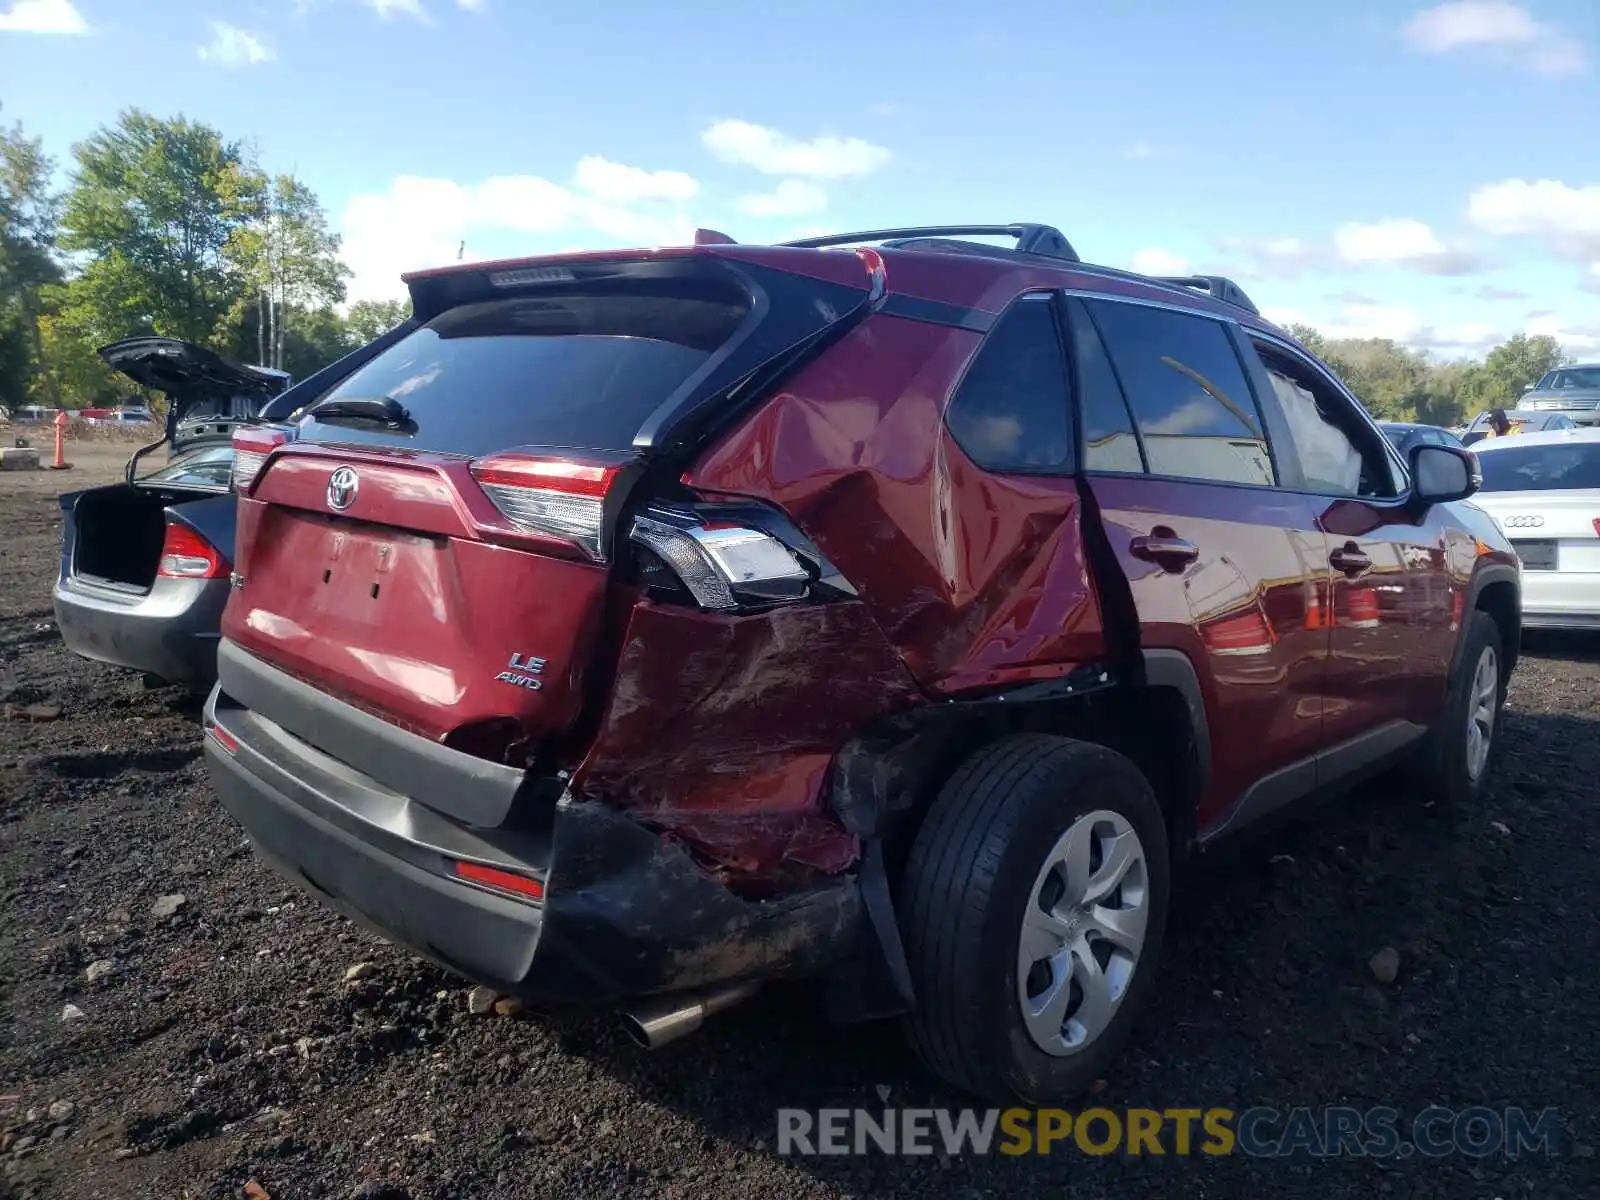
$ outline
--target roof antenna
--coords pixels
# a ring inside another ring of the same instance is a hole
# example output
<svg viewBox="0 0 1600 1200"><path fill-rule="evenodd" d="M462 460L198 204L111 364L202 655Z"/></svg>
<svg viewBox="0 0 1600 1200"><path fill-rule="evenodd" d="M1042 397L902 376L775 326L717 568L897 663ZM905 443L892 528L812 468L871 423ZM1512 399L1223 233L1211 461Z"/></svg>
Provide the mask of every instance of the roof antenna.
<svg viewBox="0 0 1600 1200"><path fill-rule="evenodd" d="M465 248L465 241L464 239L459 242L457 261L463 261Z"/></svg>

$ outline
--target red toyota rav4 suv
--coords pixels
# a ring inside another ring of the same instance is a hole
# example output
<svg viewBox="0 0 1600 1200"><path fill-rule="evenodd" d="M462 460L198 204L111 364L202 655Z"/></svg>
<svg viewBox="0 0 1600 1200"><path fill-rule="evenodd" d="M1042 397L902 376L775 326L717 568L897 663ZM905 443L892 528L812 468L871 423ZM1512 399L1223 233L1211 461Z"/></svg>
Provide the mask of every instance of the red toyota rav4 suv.
<svg viewBox="0 0 1600 1200"><path fill-rule="evenodd" d="M1038 1101L1069 1096L1103 1072L1154 983L1176 859L1270 811L1408 760L1434 795L1467 797L1483 786L1519 641L1518 561L1490 519L1464 500L1477 486L1472 453L1428 444L1403 462L1340 381L1219 277L1155 279L1084 264L1055 229L1021 225L882 231L751 247L705 231L692 247L451 267L408 276L414 317L372 345L290 390L237 439L239 542L206 738L215 787L265 857L344 912L460 974L537 1002L615 1004L647 1045L669 1040L773 978L820 978L837 1019L900 1016L929 1067L973 1093ZM964 239L1006 233L1015 249Z"/></svg>

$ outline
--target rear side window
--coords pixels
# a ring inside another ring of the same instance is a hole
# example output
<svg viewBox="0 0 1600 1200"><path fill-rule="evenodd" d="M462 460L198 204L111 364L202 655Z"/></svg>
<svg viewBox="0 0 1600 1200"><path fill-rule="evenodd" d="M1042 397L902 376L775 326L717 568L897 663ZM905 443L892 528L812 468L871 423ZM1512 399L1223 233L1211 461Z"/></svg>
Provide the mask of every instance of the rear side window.
<svg viewBox="0 0 1600 1200"><path fill-rule="evenodd" d="M400 428L347 419L323 423L307 410L302 413L302 437L316 441L409 446L476 456L519 445L627 450L644 421L740 328L748 307L729 295L665 295L621 292L508 298L453 307L382 352L308 407L339 399L393 399L406 408L410 424Z"/></svg>
<svg viewBox="0 0 1600 1200"><path fill-rule="evenodd" d="M1554 445L1516 446L1506 443L1478 454L1483 478L1482 490L1486 492L1587 489L1600 489L1600 443L1574 442Z"/></svg>
<svg viewBox="0 0 1600 1200"><path fill-rule="evenodd" d="M1052 473L1071 469L1072 445L1067 373L1055 311L1048 297L1026 297L1011 306L987 336L953 396L946 414L947 425L962 450L980 467L1000 473Z"/></svg>
<svg viewBox="0 0 1600 1200"><path fill-rule="evenodd" d="M1160 308L1112 301L1085 301L1098 327L1139 427L1151 473L1229 483L1272 486L1275 478L1262 418L1226 328L1218 321Z"/></svg>

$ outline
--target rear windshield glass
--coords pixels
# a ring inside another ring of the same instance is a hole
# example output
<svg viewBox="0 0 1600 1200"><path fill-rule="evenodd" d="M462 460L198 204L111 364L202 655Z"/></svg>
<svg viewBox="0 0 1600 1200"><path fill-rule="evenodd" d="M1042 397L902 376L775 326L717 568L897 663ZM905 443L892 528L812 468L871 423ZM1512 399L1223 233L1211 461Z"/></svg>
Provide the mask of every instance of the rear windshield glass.
<svg viewBox="0 0 1600 1200"><path fill-rule="evenodd" d="M229 485L233 458L232 445L223 444L199 449L178 457L142 478L142 482L225 488Z"/></svg>
<svg viewBox="0 0 1600 1200"><path fill-rule="evenodd" d="M737 331L748 309L727 297L625 293L511 298L455 307L394 344L303 411L301 438L317 441L408 446L476 456L520 445L626 450L645 419ZM399 429L348 417L319 422L312 410L340 399L380 400L390 398L405 407L410 423Z"/></svg>
<svg viewBox="0 0 1600 1200"><path fill-rule="evenodd" d="M1506 447L1480 453L1479 457L1483 478L1482 491L1499 491L1600 489L1600 442L1574 443L1551 445Z"/></svg>

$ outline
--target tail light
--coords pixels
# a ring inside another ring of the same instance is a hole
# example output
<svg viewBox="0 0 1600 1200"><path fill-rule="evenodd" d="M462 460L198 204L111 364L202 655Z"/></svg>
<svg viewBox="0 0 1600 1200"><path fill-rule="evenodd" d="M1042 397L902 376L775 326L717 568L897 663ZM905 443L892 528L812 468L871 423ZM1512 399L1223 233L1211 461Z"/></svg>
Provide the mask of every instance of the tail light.
<svg viewBox="0 0 1600 1200"><path fill-rule="evenodd" d="M231 485L236 492L247 492L272 450L286 443L288 439L286 432L281 430L253 426L235 429L231 441L234 452Z"/></svg>
<svg viewBox="0 0 1600 1200"><path fill-rule="evenodd" d="M764 531L726 522L702 522L689 515L653 510L635 519L630 536L633 541L651 550L673 572L701 608L719 611L735 610L745 603L768 604L802 599L807 595L812 577L792 551L780 540Z"/></svg>
<svg viewBox="0 0 1600 1200"><path fill-rule="evenodd" d="M157 572L158 577L180 579L215 579L228 577L231 567L225 556L198 533L188 526L174 521L168 521Z"/></svg>
<svg viewBox="0 0 1600 1200"><path fill-rule="evenodd" d="M519 528L554 536L577 544L597 562L606 561L602 543L605 497L621 468L530 456L502 454L473 462L471 474L499 512Z"/></svg>
<svg viewBox="0 0 1600 1200"><path fill-rule="evenodd" d="M1592 522L1593 527L1597 536L1600 536L1600 518L1594 518Z"/></svg>

